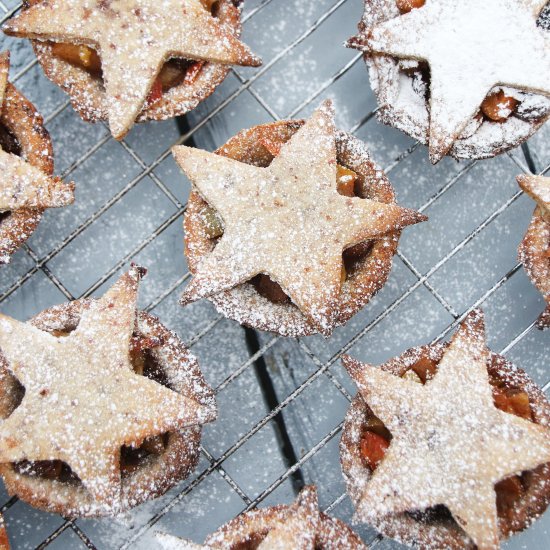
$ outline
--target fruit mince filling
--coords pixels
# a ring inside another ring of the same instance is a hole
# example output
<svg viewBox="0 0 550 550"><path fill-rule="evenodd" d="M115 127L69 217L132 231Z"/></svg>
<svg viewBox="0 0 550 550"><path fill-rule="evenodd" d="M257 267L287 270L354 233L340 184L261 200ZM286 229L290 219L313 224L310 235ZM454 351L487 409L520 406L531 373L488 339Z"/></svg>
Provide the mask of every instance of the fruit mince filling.
<svg viewBox="0 0 550 550"><path fill-rule="evenodd" d="M130 349L130 357L132 365L136 374L145 376L169 388L168 380L164 372L152 357L151 350L163 344L160 339L141 336L136 334L132 337ZM159 456L164 452L168 444L169 434L165 433L147 438L138 445L122 446L121 451L120 462L121 474L123 479L138 470L150 456ZM21 474L68 483L80 483L79 479L66 463L59 460L47 461L25 461L14 463L14 469ZM69 332L53 331L54 336L59 337L67 336ZM22 400L25 391L23 386L19 385L20 400Z"/></svg>
<svg viewBox="0 0 550 550"><path fill-rule="evenodd" d="M391 443L392 436L382 421L367 407L368 415L363 427L360 443L360 453L365 467L374 472L378 467ZM531 421L533 420L528 393L522 388L512 387L504 380L490 374L489 380L492 387L494 404L497 408L503 411ZM529 486L530 472L523 472L522 474L509 477L495 484L497 510L499 518L511 520L516 504L525 494ZM403 378L408 378L424 384L436 374L438 362L422 356L412 367L403 374ZM425 510L408 512L413 518L424 523L443 522L449 521L452 517L446 506L438 505Z"/></svg>
<svg viewBox="0 0 550 550"><path fill-rule="evenodd" d="M279 284L274 281L266 274L259 274L249 281L260 295L275 304L290 303L290 298L284 291ZM336 182L338 194L349 197L361 197L361 183L359 175L352 170L340 164L337 164L337 175ZM341 275L341 285L346 281L348 273L354 269L358 262L368 255L372 247L372 241L365 241L343 251L343 261ZM209 206L205 206L201 212L202 224L208 238L216 242L222 236L224 231L223 222L216 210ZM273 157L277 156L284 143L276 143L270 140L264 140L260 144L266 148Z"/></svg>

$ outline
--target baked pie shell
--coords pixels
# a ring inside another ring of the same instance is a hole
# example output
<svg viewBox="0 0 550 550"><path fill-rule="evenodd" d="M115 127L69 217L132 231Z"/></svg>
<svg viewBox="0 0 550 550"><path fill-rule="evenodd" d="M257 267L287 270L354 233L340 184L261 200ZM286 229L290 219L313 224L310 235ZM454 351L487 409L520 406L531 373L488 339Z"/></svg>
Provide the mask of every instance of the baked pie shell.
<svg viewBox="0 0 550 550"><path fill-rule="evenodd" d="M52 43L33 39L31 42L36 55L47 77L66 92L70 97L72 106L86 122L108 121L106 96L101 78L95 77L86 70L56 56L52 52ZM230 66L206 62L195 79L191 84L183 83L167 90L158 101L143 109L136 121L141 122L151 120L163 120L182 115L190 111L211 95L227 76ZM224 26L239 37L241 31L240 11L233 0L218 0L216 16ZM42 0L27 0L27 5L34 5Z"/></svg>
<svg viewBox="0 0 550 550"><path fill-rule="evenodd" d="M275 525L282 523L288 515L289 506L281 505L247 512L233 519L224 525L215 532L207 537L205 544L213 548L238 548L244 550L257 547L254 543L259 543ZM366 548L360 538L343 522L337 518L333 518L321 512L319 526L316 535L315 548L319 550L337 548L353 550L361 550Z"/></svg>
<svg viewBox="0 0 550 550"><path fill-rule="evenodd" d="M95 517L120 513L163 494L191 473L198 463L200 450L201 426L194 426L175 432L170 431L165 449L160 455L148 455L136 470L122 478L120 505L108 506L98 504L81 483L66 482L18 473L12 463L0 464L0 471L9 494L14 495L36 508L70 517ZM151 350L154 361L168 379L171 389L198 401L204 405L210 405L214 395L204 380L196 360L179 339L155 317L145 312L138 312L135 335L160 339L163 343L157 348ZM82 314L90 305L91 300L81 299L45 310L30 320L30 324L46 332L75 330ZM0 353L0 417L6 418L16 406L12 392L16 387L15 378L8 372L5 359ZM191 376L193 384L185 383Z"/></svg>
<svg viewBox="0 0 550 550"><path fill-rule="evenodd" d="M423 549L475 550L476 546L454 520L447 520L429 523L415 518L408 514L403 513L381 519L372 525L383 534L404 544ZM366 420L371 413L361 395L357 394L353 400L345 419L340 446L341 465L348 493L353 503L357 505L372 474L361 457L360 443ZM515 508L513 518L509 521L499 517L500 536L502 540L525 529L539 516L544 512L550 503L550 462L532 470L531 482L519 506ZM491 352L487 366L488 372L504 383L520 388L528 394L531 409L534 422L546 425L550 424L550 404L543 393L523 370L516 368L501 355ZM416 364L426 360L439 362L449 344L434 344L413 348L387 362L380 368L401 377Z"/></svg>
<svg viewBox="0 0 550 550"><path fill-rule="evenodd" d="M23 158L49 176L53 175L54 166L53 157L53 146L49 135L44 126L43 119L32 103L25 98L9 81L6 87L4 101L1 107L0 124L16 138ZM21 209L10 213L0 221L0 264L8 263L11 256L33 233L41 220L44 209Z"/></svg>
<svg viewBox="0 0 550 550"><path fill-rule="evenodd" d="M369 71L369 77L379 105L377 115L380 121L388 125L397 128L427 146L429 138L429 102L427 101L427 117L415 116L392 100L392 88L398 75L398 61L392 56L381 54L371 54L365 51L363 59ZM464 139L457 139L447 154L456 159L482 159L491 158L509 150L517 147L529 139L550 117L550 112L533 121L522 121L520 128L513 131L509 120L505 122L493 122L484 120L483 125L493 125L490 131L486 131L486 139L482 146L471 138L476 136L479 128L470 136ZM375 20L376 24L393 18L400 15L395 0L364 0L365 4L363 19L358 26L360 33L368 32L366 21ZM371 18L368 13L377 15Z"/></svg>
<svg viewBox="0 0 550 550"><path fill-rule="evenodd" d="M550 327L550 258L546 255L549 249L550 243L550 223L544 216L541 209L538 205L534 211L530 224L519 248L519 259L523 264L528 275L537 289L542 293L547 304L547 308L540 316L537 322L538 328L546 328Z"/></svg>
<svg viewBox="0 0 550 550"><path fill-rule="evenodd" d="M232 289L209 297L219 312L246 326L290 337L304 336L318 333L318 329L291 303L274 303L259 294L251 283L247 282ZM368 254L359 260L348 274L342 288L340 308L336 320L336 326L342 325L366 305L370 300L385 284L391 271L392 259L397 250L400 231L395 231L374 242ZM217 154L260 167L267 167L274 157L262 143L266 141L280 143L288 141L304 124L303 120L276 122L258 126L242 131L217 150ZM336 131L337 162L357 173L361 182L361 196L385 203L395 203L395 196L392 186L383 172L372 160L365 144L356 138L344 132ZM207 205L196 190L191 190L184 219L185 239L185 250L190 272L194 273L203 257L213 251L214 243L208 236L205 222L200 213Z"/></svg>

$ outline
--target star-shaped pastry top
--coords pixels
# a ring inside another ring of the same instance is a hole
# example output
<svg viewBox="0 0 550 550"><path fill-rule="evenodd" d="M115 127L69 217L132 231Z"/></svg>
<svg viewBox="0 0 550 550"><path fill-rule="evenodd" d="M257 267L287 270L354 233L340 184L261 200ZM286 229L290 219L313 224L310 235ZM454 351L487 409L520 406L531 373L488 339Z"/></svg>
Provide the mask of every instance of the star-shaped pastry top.
<svg viewBox="0 0 550 550"><path fill-rule="evenodd" d="M165 62L172 57L207 61L224 64L259 65L260 61L251 51L209 13L199 0L46 0L33 5L5 24L3 28L7 34L34 39L86 45L97 50L101 60L104 81L108 102L109 124L114 138L121 139L128 132L140 112L156 78Z"/></svg>
<svg viewBox="0 0 550 550"><path fill-rule="evenodd" d="M212 420L215 415L212 410L143 376L134 373L129 356L130 342L135 325L138 283L143 271L135 268L124 274L102 298L93 301L83 313L78 327L66 337L58 337L0 314L0 349L7 361L9 369L25 388L23 400L11 415L0 424L0 462L60 460L69 465L98 503L112 509L120 502L121 479L120 466L120 448L125 445L138 446L146 438Z"/></svg>
<svg viewBox="0 0 550 550"><path fill-rule="evenodd" d="M440 363L434 378L425 384L401 378L375 367L362 364L348 356L343 357L344 365L358 386L361 394L376 416L382 420L393 436L388 450L365 488L355 515L361 521L441 505L447 506L454 518L480 549L499 548L499 537L494 484L510 475L534 468L543 463L550 462L550 432L548 428L499 410L495 407L486 365L489 353L485 342L484 321L482 311L474 311L465 320L453 338Z"/></svg>
<svg viewBox="0 0 550 550"><path fill-rule="evenodd" d="M258 550L314 550L317 536L321 521L316 488L312 486L305 486L294 503L288 507L282 517L270 523L268 532L258 546ZM163 533L157 533L157 539L165 550L210 550L233 547L237 541L254 534L254 526L260 532L265 530L265 521L260 525L255 522L253 515L244 514L240 523L242 528L237 527L235 533L230 529L223 528L207 538L206 543L202 545Z"/></svg>
<svg viewBox="0 0 550 550"><path fill-rule="evenodd" d="M230 289L249 280L259 273L267 274L278 283L301 311L323 334L329 334L333 327L341 286L342 253L344 249L360 242L378 238L409 225L427 219L422 214L395 205L339 195L336 188L336 155L334 115L331 103L326 101L282 148L268 168L262 168L239 162L219 155L179 145L173 149L175 158L204 200L220 214L224 224L224 234L212 252L202 260L182 299L186 303Z"/></svg>
<svg viewBox="0 0 550 550"><path fill-rule="evenodd" d="M538 205L544 217L550 221L550 178L541 176L529 175L521 175L516 178L520 186Z"/></svg>
<svg viewBox="0 0 550 550"><path fill-rule="evenodd" d="M431 160L435 163L447 153L468 123L479 111L481 103L493 87L501 85L550 96L550 45L546 31L536 26L536 19L546 2L526 0L428 0L424 6L365 30L350 40L349 45L368 52L385 54L402 58L428 61L430 68L430 113L429 146Z"/></svg>
<svg viewBox="0 0 550 550"><path fill-rule="evenodd" d="M23 209L41 209L65 206L74 203L74 183L64 183L60 178L50 177L36 167L14 154L6 152L0 148L0 212L12 211ZM0 55L0 109L4 102L6 86L8 82L9 60L9 54L5 52Z"/></svg>

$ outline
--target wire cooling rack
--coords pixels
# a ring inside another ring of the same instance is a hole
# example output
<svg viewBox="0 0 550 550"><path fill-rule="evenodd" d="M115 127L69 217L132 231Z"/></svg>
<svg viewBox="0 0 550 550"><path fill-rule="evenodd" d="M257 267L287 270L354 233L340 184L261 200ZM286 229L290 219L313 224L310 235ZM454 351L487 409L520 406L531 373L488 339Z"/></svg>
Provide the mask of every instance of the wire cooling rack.
<svg viewBox="0 0 550 550"><path fill-rule="evenodd" d="M13 548L152 548L154 531L163 531L200 541L210 532L245 509L293 500L303 483L316 483L323 509L349 522L353 513L340 473L338 445L342 422L355 388L340 365L339 356L346 351L365 361L377 364L413 345L445 339L472 308L482 306L486 312L490 346L528 372L549 393L550 373L546 362L548 335L535 329L533 323L545 304L518 264L516 250L532 216L533 204L518 188L514 177L523 172L550 173L550 128L543 129L522 148L492 160L460 163L446 159L434 168L428 164L426 148L376 120L376 105L360 55L341 46L344 40L354 33L362 11L362 0L246 0L243 13L244 39L265 61L259 69L235 68L215 94L184 119L139 125L120 143L113 141L104 124L85 125L73 111L65 95L44 77L27 41L2 37L2 49L11 49L11 79L43 113L56 150L56 173L77 181L77 201L74 207L48 211L35 235L0 273L0 311L24 320L48 306L81 297L102 294L131 260L150 268L142 286L140 305L179 333L199 359L203 372L218 394L219 420L204 429L201 460L195 473L164 496L113 520L72 520L37 511L0 490L2 508ZM428 213L431 221L405 230L389 283L362 312L328 339L314 337L292 340L246 330L217 314L206 301L181 308L176 301L189 276L182 248L182 219L190 184L172 161L170 147L184 143L213 150L242 128L282 118L305 117L326 97L334 98L339 126L367 142L376 161L384 167L396 189L400 204ZM505 548L549 548L550 517L548 513L529 530L505 544ZM356 527L369 546L399 548L367 526ZM17 0L0 0L2 22L21 9Z"/></svg>

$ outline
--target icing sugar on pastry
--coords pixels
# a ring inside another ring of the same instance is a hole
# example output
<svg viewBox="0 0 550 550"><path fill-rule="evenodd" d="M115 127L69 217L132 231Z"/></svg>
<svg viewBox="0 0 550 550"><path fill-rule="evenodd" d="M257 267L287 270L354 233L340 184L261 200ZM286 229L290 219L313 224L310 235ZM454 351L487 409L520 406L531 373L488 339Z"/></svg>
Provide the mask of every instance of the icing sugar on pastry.
<svg viewBox="0 0 550 550"><path fill-rule="evenodd" d="M384 235L425 219L421 214L398 206L339 194L336 188L337 169L334 115L330 102L326 102L284 145L268 167L262 168L196 149L180 146L174 148L174 156L203 199L218 212L223 221L224 233L211 253L200 262L182 298L184 304L231 289L261 273L269 275L283 290L308 319L324 334L330 334L334 326L342 283L342 253L346 248Z"/></svg>
<svg viewBox="0 0 550 550"><path fill-rule="evenodd" d="M211 15L198 0L49 0L34 4L4 25L4 31L11 35L41 40L86 45L97 50L101 61L105 88L108 99L108 118L113 136L120 140L128 132L139 114L164 63L171 57L178 57L224 64L258 65L261 61L243 44Z"/></svg>
<svg viewBox="0 0 550 550"><path fill-rule="evenodd" d="M317 492L315 486L307 486L302 489L295 503L289 506L279 506L247 512L229 522L207 537L204 546L163 533L157 533L157 539L164 550L187 550L241 548L247 543L259 550L282 550L286 549L307 550L334 548L344 548L350 550L365 550L366 546L360 540L343 522L331 518L319 511Z"/></svg>
<svg viewBox="0 0 550 550"><path fill-rule="evenodd" d="M176 392L134 371L130 357L131 342L135 326L138 283L144 272L141 268L134 267L120 278L102 298L92 301L82 312L76 328L67 334L58 336L0 314L0 348L8 369L26 389L22 401L0 425L0 462L43 461L59 460L68 465L96 503L96 513L116 512L121 506L121 447L126 446L138 447L147 438L199 425L215 418L215 406L194 396ZM63 483L50 485L50 492L63 491ZM152 487L144 486L141 491L151 491Z"/></svg>
<svg viewBox="0 0 550 550"><path fill-rule="evenodd" d="M427 0L424 6L381 22L377 19L376 12L385 2L374 0L366 6L365 26L358 36L350 40L350 45L374 56L383 55L407 60L426 61L430 69L429 125L428 138L431 160L436 162L449 152L455 142L461 138L470 121L476 116L487 94L496 86L509 86L522 91L550 96L550 49L547 33L536 25L537 16L546 2L527 0L466 0L459 2L452 0ZM492 139L487 128L469 146L473 150L479 141ZM392 72L392 60L387 58L384 70L381 62L379 78L383 80L385 71ZM512 136L502 135L503 142ZM514 128L507 128L507 132L514 132Z"/></svg>
<svg viewBox="0 0 550 550"><path fill-rule="evenodd" d="M548 427L499 409L495 405L493 390L489 380L487 365L490 354L486 346L483 313L474 310L465 320L442 355L436 370L424 385L400 376L390 368L383 369L363 364L346 355L343 360L344 365L358 386L363 399L391 433L391 442L369 480L362 488L357 503L356 520L384 522L405 512L422 510L439 505L446 505L455 520L479 548L499 548L499 532L494 484L509 476L550 462L550 431Z"/></svg>
<svg viewBox="0 0 550 550"><path fill-rule="evenodd" d="M7 263L15 250L27 239L38 224L42 213L46 208L63 207L73 203L75 185L71 182L64 183L60 178L52 176L53 170L53 160L51 156L51 141L40 116L29 102L8 82L9 60L9 53L5 52L0 55L0 125L2 141L7 140L7 144L13 151L4 150L0 143L0 263Z"/></svg>

